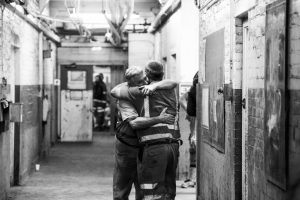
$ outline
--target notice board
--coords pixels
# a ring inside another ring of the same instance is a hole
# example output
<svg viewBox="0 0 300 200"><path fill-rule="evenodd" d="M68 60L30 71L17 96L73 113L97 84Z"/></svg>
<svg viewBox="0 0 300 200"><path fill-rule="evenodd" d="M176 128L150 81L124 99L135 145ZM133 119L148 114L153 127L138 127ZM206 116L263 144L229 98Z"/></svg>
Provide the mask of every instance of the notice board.
<svg viewBox="0 0 300 200"><path fill-rule="evenodd" d="M225 146L224 113L224 87L223 89L224 81L224 28L211 34L206 37L205 54L205 84L209 87L204 87L202 93L208 95L208 101L205 96L202 97L206 100L201 103L208 103L209 107L205 110L208 110L208 124L204 124L208 129L208 131L203 131L204 135L204 140L215 148L221 152L225 152ZM207 106L206 104L201 106ZM205 115L202 116L205 117Z"/></svg>

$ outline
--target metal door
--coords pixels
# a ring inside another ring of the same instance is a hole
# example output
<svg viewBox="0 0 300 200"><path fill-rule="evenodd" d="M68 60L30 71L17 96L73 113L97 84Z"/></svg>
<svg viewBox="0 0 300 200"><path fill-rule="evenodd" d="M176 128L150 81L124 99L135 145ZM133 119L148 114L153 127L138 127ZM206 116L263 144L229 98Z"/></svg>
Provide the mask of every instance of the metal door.
<svg viewBox="0 0 300 200"><path fill-rule="evenodd" d="M287 127L287 103L286 99L287 95L286 72L286 11L286 1L282 0L279 0L267 6L266 13L266 45L265 68L265 144L265 161L267 180L286 190L286 174L287 170L286 161L286 135L288 134Z"/></svg>
<svg viewBox="0 0 300 200"><path fill-rule="evenodd" d="M61 66L61 141L68 141L72 142L79 141L92 141L92 101L93 99L92 85L93 66L81 66L73 65L69 66L65 66Z"/></svg>
<svg viewBox="0 0 300 200"><path fill-rule="evenodd" d="M205 63L205 81L208 87L207 96L202 98L207 98L205 102L209 102L208 107L208 113L205 113L205 117L202 118L203 122L206 121L208 122L207 126L208 131L204 131L204 138L206 142L207 142L219 151L225 153L225 146L224 113L224 94L223 90L224 78L224 29L222 29L206 37ZM202 94L205 96L206 92Z"/></svg>

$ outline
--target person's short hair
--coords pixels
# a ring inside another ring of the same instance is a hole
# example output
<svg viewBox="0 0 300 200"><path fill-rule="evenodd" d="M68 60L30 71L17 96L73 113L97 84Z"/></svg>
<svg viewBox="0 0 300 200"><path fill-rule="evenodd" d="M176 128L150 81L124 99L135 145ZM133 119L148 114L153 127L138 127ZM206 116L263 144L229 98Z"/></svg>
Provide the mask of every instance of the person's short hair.
<svg viewBox="0 0 300 200"><path fill-rule="evenodd" d="M164 69L163 65L159 62L155 61L151 61L146 65L145 72L147 77L151 80L155 81L159 81L163 79L164 73Z"/></svg>
<svg viewBox="0 0 300 200"><path fill-rule="evenodd" d="M143 73L143 71L140 67L136 66L132 66L128 68L125 73L125 79L130 83L132 81L134 77Z"/></svg>
<svg viewBox="0 0 300 200"><path fill-rule="evenodd" d="M103 79L104 77L103 73L99 73L98 76L100 79Z"/></svg>

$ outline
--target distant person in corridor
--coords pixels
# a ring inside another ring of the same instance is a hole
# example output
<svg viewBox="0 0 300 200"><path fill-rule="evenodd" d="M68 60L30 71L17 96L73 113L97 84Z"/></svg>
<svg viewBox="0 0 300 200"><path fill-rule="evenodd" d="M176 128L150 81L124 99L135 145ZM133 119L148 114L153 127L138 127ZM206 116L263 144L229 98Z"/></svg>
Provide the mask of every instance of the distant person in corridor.
<svg viewBox="0 0 300 200"><path fill-rule="evenodd" d="M186 119L189 121L190 125L190 133L189 138L190 150L189 148L190 154L190 165L188 177L181 186L182 188L193 187L196 185L196 85L198 82L198 71L194 76L193 80L193 84L187 93L184 94L180 99L180 104L181 106L187 113Z"/></svg>
<svg viewBox="0 0 300 200"><path fill-rule="evenodd" d="M103 101L105 101L106 103L107 99L107 89L106 85L103 80L104 78L104 77L103 73L98 73L100 74L96 76L95 82L93 88L93 95L94 99L100 100Z"/></svg>
<svg viewBox="0 0 300 200"><path fill-rule="evenodd" d="M95 113L94 116L96 120L95 121L95 128L96 126L99 130L103 128L105 115L105 110L107 102L107 90L106 85L103 80L104 78L103 74L101 73L94 78L96 79L94 84L93 87L93 105L95 109Z"/></svg>
<svg viewBox="0 0 300 200"><path fill-rule="evenodd" d="M135 128L145 128L159 123L163 123L170 124L174 123L175 119L173 115L167 114L165 110L162 111L159 116L153 117L139 117L143 111L141 106L136 106L137 104L134 105L128 101L124 100L118 100L118 104L117 102L121 120L117 123L117 129L115 147L115 163L113 183L113 192L114 200L127 200L131 190L133 184L135 185L136 195L136 199L139 200L143 198L137 179L137 157L139 149L139 144L138 139L135 132L131 126L133 124L135 124ZM121 84L127 87L141 86L145 84L143 72L140 68L136 67L131 67L126 70L125 77L128 82ZM158 83L156 88L167 88L176 86L176 82L163 81ZM112 94L116 91L113 89Z"/></svg>
<svg viewBox="0 0 300 200"><path fill-rule="evenodd" d="M137 135L142 146L139 155L139 161L138 176L140 185L143 192L144 199L174 200L176 195L176 171L178 163L179 151L179 146L181 142L178 121L179 103L175 87L171 88L159 90L155 89L157 83L159 83L162 79L164 74L162 64L155 61L150 61L145 68L145 72L149 82L149 85L145 86L143 91L142 89L137 87L129 87L119 86L113 95L117 98L128 100L138 106L142 103L143 116L148 117L153 117L157 116L166 108L168 113L174 116L175 120L173 124L162 123L146 128L137 130ZM144 96L145 90L155 94L148 96ZM133 127L138 127L138 124L131 123Z"/></svg>

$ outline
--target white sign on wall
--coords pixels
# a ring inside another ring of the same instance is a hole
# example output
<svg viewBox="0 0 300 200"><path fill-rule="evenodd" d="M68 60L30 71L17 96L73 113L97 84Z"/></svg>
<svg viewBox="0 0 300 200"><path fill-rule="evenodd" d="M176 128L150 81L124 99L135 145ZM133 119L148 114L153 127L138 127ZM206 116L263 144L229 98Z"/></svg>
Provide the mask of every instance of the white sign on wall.
<svg viewBox="0 0 300 200"><path fill-rule="evenodd" d="M190 82L183 82L179 84L179 95L180 97L190 90L190 89L192 85L192 83Z"/></svg>

